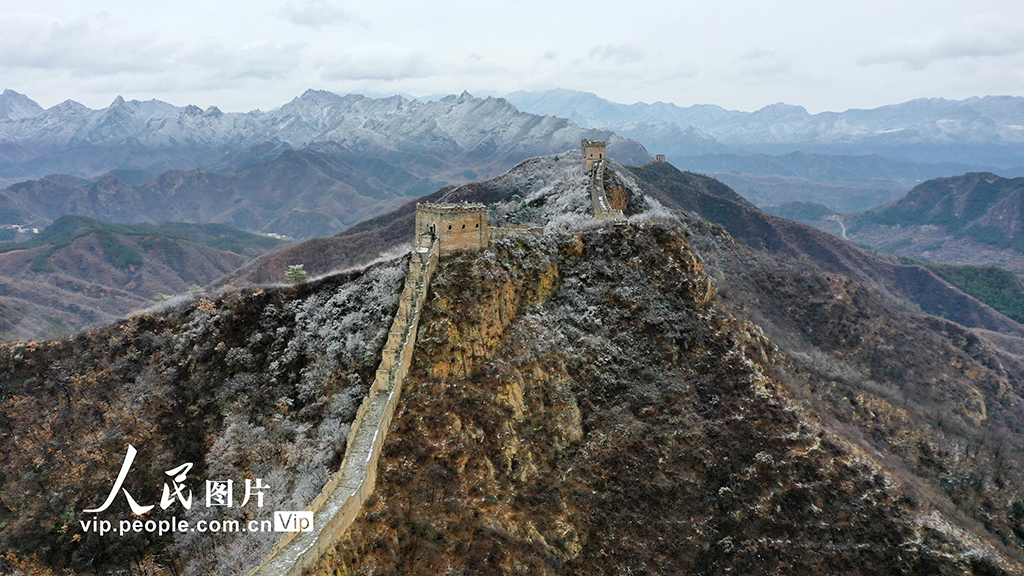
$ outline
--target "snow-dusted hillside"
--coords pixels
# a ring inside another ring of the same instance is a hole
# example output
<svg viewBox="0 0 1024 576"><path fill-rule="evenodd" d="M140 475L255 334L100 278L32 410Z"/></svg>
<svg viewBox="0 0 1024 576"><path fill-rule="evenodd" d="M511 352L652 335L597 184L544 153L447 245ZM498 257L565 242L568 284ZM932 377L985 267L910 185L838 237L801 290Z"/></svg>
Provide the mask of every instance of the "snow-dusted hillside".
<svg viewBox="0 0 1024 576"><path fill-rule="evenodd" d="M203 110L195 106L178 107L162 101L126 101L119 96L107 108L95 110L69 100L45 110L25 96L7 89L0 97L0 178L36 177L57 171L91 177L116 168L140 168L156 173L166 169L219 168L247 160L247 149L272 144L299 148L316 143L337 143L355 152L425 154L419 162L469 168L494 166L503 169L526 157L557 152L574 147L584 138L608 140L611 150L625 161L641 162L650 159L641 146L604 130L583 128L568 120L520 112L505 99L477 98L467 93L426 103L397 96L377 99L310 90L271 112L225 113L213 106Z"/></svg>

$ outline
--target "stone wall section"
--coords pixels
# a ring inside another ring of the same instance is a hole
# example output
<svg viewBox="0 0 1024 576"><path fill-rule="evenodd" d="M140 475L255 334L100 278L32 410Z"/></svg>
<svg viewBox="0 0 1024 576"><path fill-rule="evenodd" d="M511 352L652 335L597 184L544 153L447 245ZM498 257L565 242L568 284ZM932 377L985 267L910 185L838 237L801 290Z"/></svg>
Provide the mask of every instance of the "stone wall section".
<svg viewBox="0 0 1024 576"><path fill-rule="evenodd" d="M489 230L490 240L500 240L516 234L528 233L539 234L544 233L544 228L537 226L521 225L513 224L508 227L490 227Z"/></svg>
<svg viewBox="0 0 1024 576"><path fill-rule="evenodd" d="M401 395L402 385L411 364L420 317L430 280L438 261L439 252L438 237L429 233L417 236L417 245L411 256L409 272L374 381L353 422L342 464L309 508L314 512L314 531L289 534L283 537L259 566L249 572L250 576L298 576L311 565L339 538L345 533L374 489L378 463L383 445Z"/></svg>
<svg viewBox="0 0 1024 576"><path fill-rule="evenodd" d="M260 565L249 572L247 576L299 576L316 562L350 527L374 489L381 450L400 398L404 380L411 364L419 322L429 283L440 256L452 252L487 248L492 234L497 240L514 234L543 232L543 228L513 225L508 228L488 228L486 206L479 204L423 204L416 205L416 245L410 259L408 275L373 384L358 411L347 440L345 456L339 469L330 479L308 509L314 512L314 531L288 534L282 537ZM591 152L590 191L594 216L599 219L622 219L623 211L612 208L605 193L605 171L604 142L584 142L584 148Z"/></svg>
<svg viewBox="0 0 1024 576"><path fill-rule="evenodd" d="M590 173L591 177L590 191L591 195L593 215L598 219L618 219L623 218L623 211L612 208L605 193L605 178L606 160L601 157L593 166Z"/></svg>

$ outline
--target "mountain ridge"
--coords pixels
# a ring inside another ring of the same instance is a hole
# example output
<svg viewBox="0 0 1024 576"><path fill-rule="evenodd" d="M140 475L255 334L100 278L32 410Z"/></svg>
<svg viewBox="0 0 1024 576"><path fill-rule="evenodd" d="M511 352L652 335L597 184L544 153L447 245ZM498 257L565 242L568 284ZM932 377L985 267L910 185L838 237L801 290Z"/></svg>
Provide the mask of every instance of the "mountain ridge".
<svg viewBox="0 0 1024 576"><path fill-rule="evenodd" d="M628 572L833 574L846 572L993 575L1024 574L1024 327L960 293L922 267L900 265L810 228L766 215L720 182L658 162L631 168L611 161L603 185L624 214L623 222L596 221L591 214L590 179L579 150L524 161L497 179L441 189L430 200L486 202L494 226L522 225L480 250L440 258L425 298L400 404L380 454L376 488L348 532L326 546L312 573L532 573L555 576L613 570ZM387 252L376 263L296 284L230 289L180 302L59 341L0 344L0 458L8 475L0 487L0 547L12 552L0 560L42 569L114 572L127 561L187 576L246 571L273 547L277 534L222 533L211 541L186 532L148 542L141 533L110 540L77 529L78 500L107 490L126 442L141 448L126 488L143 502L156 502L169 466L193 461L195 483L205 477L268 477L272 510L306 508L348 451L345 440L381 358L403 289L414 202L329 238L318 238L270 255L321 254L323 267ZM247 509L195 507L191 510L153 510L152 518L250 520ZM95 433L97 417L119 433ZM127 514L127 501L118 498L112 513Z"/></svg>
<svg viewBox="0 0 1024 576"><path fill-rule="evenodd" d="M338 232L402 200L435 188L443 183L411 172L440 172L438 167L421 168L429 162L409 155L366 155L329 142L297 150L289 147L250 151L236 157L237 168L223 173L200 168L167 171L132 185L118 177L126 171L113 171L91 181L67 175L49 175L41 179L22 182L0 191L0 223L43 226L66 214L80 215L117 223L164 222L225 223L254 232L270 232L301 239ZM437 162L441 170L448 167L444 162Z"/></svg>
<svg viewBox="0 0 1024 576"><path fill-rule="evenodd" d="M199 167L218 168L220 159L265 142L282 143L296 148L332 140L360 152L385 150L436 155L457 166L495 165L498 170L538 153L549 153L585 138L607 140L621 157L647 158L642 147L606 131L582 128L571 122L521 112L502 98L475 98L467 92L427 103L397 96L375 99L355 94L341 96L327 91L310 89L273 111L224 112L212 106L204 110L192 105L181 107L155 100L146 101L115 99L108 107L95 110L69 100L37 113L0 117L0 177L36 177L57 171L90 177L116 168L142 169L151 172ZM32 101L12 91L0 97L0 106Z"/></svg>
<svg viewBox="0 0 1024 576"><path fill-rule="evenodd" d="M727 152L781 154L797 151L808 153L856 155L873 153L911 162L933 162L964 161L983 166L993 164L1000 168L1024 165L1020 144L1024 142L1024 97L1010 96L973 97L965 100L921 99L869 109L859 109L811 114L802 107L778 103L750 112L732 111L713 105L678 106L668 103L643 104L618 104L589 93L557 89L544 92L513 92L505 97L522 109L536 113L564 115L583 125L607 129L642 142L650 149L675 157ZM664 127L670 124L681 130L694 129L705 143L677 142L658 133L672 133Z"/></svg>
<svg viewBox="0 0 1024 576"><path fill-rule="evenodd" d="M1024 274L1024 177L1006 178L987 172L974 172L958 176L934 179L920 184L898 199L885 205L866 211L843 216L851 240L868 247L885 252L942 263L980 266L995 265L1011 270L1019 276Z"/></svg>
<svg viewBox="0 0 1024 576"><path fill-rule="evenodd" d="M680 171L668 163L652 163L628 168L613 162L613 173L633 178L633 184L619 187L637 187L663 207L681 214L693 214L727 230L735 239L753 249L794 257L807 257L823 268L849 276L911 306L918 306L930 313L951 318L966 325L1024 336L1024 327L962 292L922 267L902 264L869 253L822 231L764 213L723 183L706 176ZM332 237L314 239L278 250L256 259L214 283L220 287L281 282L288 264L303 263L312 274L322 274L364 263L383 251L397 249L407 241L413 230L416 202L481 202L489 205L518 196L521 214L543 211L547 203L540 198L528 200L525 196L535 178L530 173L548 174L557 169L572 171L580 153L575 151L522 162L500 178L443 189L363 222ZM532 225L548 225L540 220Z"/></svg>
<svg viewBox="0 0 1024 576"><path fill-rule="evenodd" d="M5 242L0 247L0 340L27 340L64 337L84 328L110 322L134 311L151 307L157 294L169 296L186 294L192 285L203 286L238 268L251 259L283 243L276 239L252 234L217 224L196 225L179 223L151 224L113 224L78 216L63 216L33 238L23 243Z"/></svg>

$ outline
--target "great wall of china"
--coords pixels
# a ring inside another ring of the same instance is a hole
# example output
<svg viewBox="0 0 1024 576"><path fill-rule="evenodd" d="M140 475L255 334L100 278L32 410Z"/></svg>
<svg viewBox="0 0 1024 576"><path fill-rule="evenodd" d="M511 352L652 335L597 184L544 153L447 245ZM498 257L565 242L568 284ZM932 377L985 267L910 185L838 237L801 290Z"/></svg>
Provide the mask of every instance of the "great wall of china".
<svg viewBox="0 0 1024 576"><path fill-rule="evenodd" d="M314 531L289 533L279 541L260 565L248 574L255 576L299 575L348 529L374 488L379 457L400 397L404 380L411 364L420 317L428 286L440 253L438 236L428 233L417 237L416 246L410 258L409 271L375 379L355 418L348 439L343 463L310 506L314 514Z"/></svg>
<svg viewBox="0 0 1024 576"><path fill-rule="evenodd" d="M429 283L440 256L458 251L483 249L489 245L491 237L501 238L516 231L532 231L536 228L520 227L488 229L486 205L478 204L417 204L415 246L410 258L409 271L374 381L357 414L349 434L342 464L309 507L314 514L313 532L289 532L248 576L299 576L348 530L374 489L379 458L400 398L404 381L411 365L421 313L427 296ZM590 181L591 202L595 219L622 219L623 211L610 208L604 189L606 158L604 142L584 140L581 145Z"/></svg>
<svg viewBox="0 0 1024 576"><path fill-rule="evenodd" d="M592 211L595 218L600 219L618 219L623 217L623 212L612 208L608 200L605 190L606 163L607 159L605 142L588 140L582 140L581 145L586 167L590 176L590 185L589 190L591 198Z"/></svg>

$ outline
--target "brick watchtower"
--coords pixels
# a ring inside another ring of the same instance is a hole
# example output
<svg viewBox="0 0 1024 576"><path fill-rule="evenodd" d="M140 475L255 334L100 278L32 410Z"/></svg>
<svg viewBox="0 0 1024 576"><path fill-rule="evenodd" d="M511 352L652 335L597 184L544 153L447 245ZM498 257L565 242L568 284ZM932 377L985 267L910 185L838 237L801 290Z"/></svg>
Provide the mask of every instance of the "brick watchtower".
<svg viewBox="0 0 1024 576"><path fill-rule="evenodd" d="M606 144L604 141L588 140L585 139L581 141L581 147L585 162L587 171L590 171L597 162L607 157L606 152Z"/></svg>
<svg viewBox="0 0 1024 576"><path fill-rule="evenodd" d="M489 236L487 222L487 207L482 204L461 202L457 204L440 204L424 203L416 205L416 241L424 234L432 234L438 238L438 248L441 255L463 250L476 251L489 246Z"/></svg>

